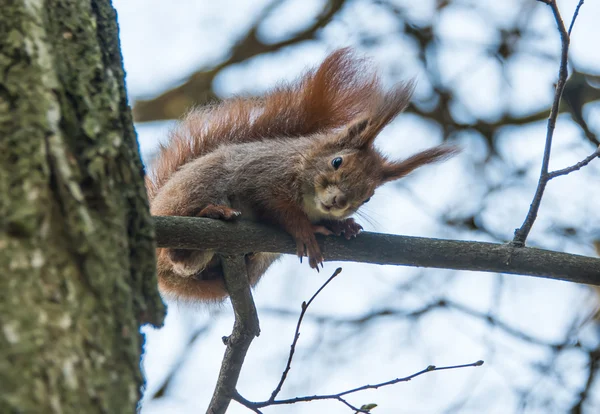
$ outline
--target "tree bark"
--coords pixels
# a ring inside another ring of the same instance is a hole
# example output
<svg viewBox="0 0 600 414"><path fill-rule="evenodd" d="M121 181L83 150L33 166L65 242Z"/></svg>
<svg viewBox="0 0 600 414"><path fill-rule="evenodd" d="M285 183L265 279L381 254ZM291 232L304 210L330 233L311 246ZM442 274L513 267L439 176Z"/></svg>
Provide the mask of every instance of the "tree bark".
<svg viewBox="0 0 600 414"><path fill-rule="evenodd" d="M346 240L342 237L316 235L326 260L361 262L385 265L398 265L492 272L542 277L600 286L600 259L591 257L526 247L517 247L507 244L438 239L364 232L354 239ZM223 254L232 255L246 254L250 252L264 252L296 254L296 245L290 235L271 226L241 220L230 223L212 219L192 217L154 217L158 246L185 249L211 249Z"/></svg>
<svg viewBox="0 0 600 414"><path fill-rule="evenodd" d="M143 183L143 171L126 96L115 11L108 0L77 1L73 0L15 1L1 2L0 25L0 270L0 413L133 413L140 396L142 378L139 367L142 344L139 326L143 321L161 325L164 311L156 286L154 256L154 233Z"/></svg>

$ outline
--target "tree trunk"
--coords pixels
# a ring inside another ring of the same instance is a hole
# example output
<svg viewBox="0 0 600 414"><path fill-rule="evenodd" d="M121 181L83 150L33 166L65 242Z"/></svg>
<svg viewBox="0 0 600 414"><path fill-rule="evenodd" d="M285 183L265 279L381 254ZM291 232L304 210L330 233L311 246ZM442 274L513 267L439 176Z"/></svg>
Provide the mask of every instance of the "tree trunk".
<svg viewBox="0 0 600 414"><path fill-rule="evenodd" d="M0 282L0 413L134 413L143 379L139 368L142 343L139 326L143 321L161 325L164 310L156 286L154 262L154 236L143 183L143 172L126 96L115 11L108 0L58 0L0 2Z"/></svg>

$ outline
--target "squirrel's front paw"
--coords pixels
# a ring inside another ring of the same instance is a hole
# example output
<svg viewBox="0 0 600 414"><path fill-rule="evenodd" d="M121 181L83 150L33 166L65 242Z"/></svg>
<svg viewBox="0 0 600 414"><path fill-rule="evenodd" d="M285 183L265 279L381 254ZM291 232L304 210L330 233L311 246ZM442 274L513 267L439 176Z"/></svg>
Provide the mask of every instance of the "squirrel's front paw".
<svg viewBox="0 0 600 414"><path fill-rule="evenodd" d="M329 229L335 235L339 236L343 233L345 238L349 240L350 238L355 237L360 233L363 229L361 225L355 222L354 218L348 218L343 220L329 220L323 223L323 226Z"/></svg>
<svg viewBox="0 0 600 414"><path fill-rule="evenodd" d="M306 236L301 238L296 238L297 250L297 254L300 258L301 262L303 256L308 256L309 262L310 267L319 271L318 265L321 264L322 267L324 259L317 241L314 234L310 234Z"/></svg>

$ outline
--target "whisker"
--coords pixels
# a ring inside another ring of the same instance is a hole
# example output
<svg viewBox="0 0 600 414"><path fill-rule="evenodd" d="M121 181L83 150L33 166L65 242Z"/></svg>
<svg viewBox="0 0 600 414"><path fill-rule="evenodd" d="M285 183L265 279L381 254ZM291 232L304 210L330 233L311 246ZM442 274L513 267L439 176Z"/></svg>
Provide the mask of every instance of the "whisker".
<svg viewBox="0 0 600 414"><path fill-rule="evenodd" d="M368 223L373 227L376 228L380 228L381 224L366 211L362 209L360 209L355 213L357 217L359 217Z"/></svg>

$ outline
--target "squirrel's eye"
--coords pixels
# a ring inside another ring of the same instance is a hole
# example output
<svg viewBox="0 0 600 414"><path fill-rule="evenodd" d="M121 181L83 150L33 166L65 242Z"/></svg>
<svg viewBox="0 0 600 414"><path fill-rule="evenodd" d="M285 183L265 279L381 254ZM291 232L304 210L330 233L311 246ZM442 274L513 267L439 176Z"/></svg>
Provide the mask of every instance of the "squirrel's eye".
<svg viewBox="0 0 600 414"><path fill-rule="evenodd" d="M362 202L364 203L362 204L369 202L371 198L370 196L369 198L368 198Z"/></svg>
<svg viewBox="0 0 600 414"><path fill-rule="evenodd" d="M335 157L331 162L331 163L335 170L337 170L342 164L343 159L340 157Z"/></svg>

